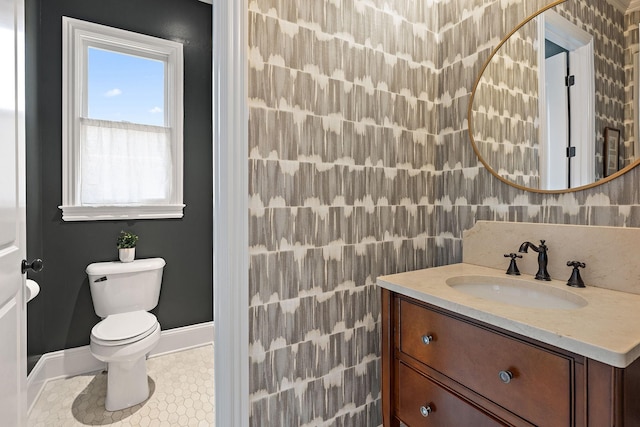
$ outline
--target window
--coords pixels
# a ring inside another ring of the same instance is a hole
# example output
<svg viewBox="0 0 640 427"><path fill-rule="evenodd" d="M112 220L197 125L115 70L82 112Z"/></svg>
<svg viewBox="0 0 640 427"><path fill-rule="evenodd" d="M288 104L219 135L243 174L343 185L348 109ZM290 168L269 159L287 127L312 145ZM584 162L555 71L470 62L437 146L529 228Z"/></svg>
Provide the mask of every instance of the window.
<svg viewBox="0 0 640 427"><path fill-rule="evenodd" d="M64 221L164 218L179 218L183 216L182 182L183 96L183 70L182 45L175 42L69 18L63 16L63 199L61 207Z"/></svg>

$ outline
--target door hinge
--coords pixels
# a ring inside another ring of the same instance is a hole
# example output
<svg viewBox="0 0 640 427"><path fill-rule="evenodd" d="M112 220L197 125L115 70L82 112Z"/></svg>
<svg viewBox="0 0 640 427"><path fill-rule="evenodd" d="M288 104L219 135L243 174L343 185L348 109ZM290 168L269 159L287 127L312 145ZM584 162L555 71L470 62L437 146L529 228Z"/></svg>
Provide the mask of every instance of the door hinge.
<svg viewBox="0 0 640 427"><path fill-rule="evenodd" d="M567 147L567 157L570 158L575 157L576 155L576 147L572 146L573 147Z"/></svg>
<svg viewBox="0 0 640 427"><path fill-rule="evenodd" d="M570 75L565 77L565 85L568 87L574 86L575 84L575 75Z"/></svg>

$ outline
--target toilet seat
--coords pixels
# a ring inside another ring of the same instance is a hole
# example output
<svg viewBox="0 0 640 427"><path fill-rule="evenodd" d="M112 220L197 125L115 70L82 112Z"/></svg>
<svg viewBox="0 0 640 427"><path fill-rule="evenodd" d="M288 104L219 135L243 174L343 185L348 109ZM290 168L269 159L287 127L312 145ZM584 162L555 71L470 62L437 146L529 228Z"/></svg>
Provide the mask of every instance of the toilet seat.
<svg viewBox="0 0 640 427"><path fill-rule="evenodd" d="M142 310L137 311L117 314L108 316L92 328L91 335L92 342L103 346L118 346L127 344L141 340L153 333L160 326L155 315Z"/></svg>

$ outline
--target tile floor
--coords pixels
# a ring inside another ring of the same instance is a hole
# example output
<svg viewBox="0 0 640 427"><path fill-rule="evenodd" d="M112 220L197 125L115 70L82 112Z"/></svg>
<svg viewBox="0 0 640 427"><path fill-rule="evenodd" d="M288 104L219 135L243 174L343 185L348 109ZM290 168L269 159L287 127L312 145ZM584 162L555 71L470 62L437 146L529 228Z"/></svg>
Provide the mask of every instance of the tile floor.
<svg viewBox="0 0 640 427"><path fill-rule="evenodd" d="M104 403L106 392L106 373L101 372L48 382L29 413L28 427L107 426L156 426L160 427L187 426L209 427L214 425L215 414L213 376L213 344L202 347L148 359L147 366L151 395L147 401L133 407L120 411L110 412L105 410Z"/></svg>

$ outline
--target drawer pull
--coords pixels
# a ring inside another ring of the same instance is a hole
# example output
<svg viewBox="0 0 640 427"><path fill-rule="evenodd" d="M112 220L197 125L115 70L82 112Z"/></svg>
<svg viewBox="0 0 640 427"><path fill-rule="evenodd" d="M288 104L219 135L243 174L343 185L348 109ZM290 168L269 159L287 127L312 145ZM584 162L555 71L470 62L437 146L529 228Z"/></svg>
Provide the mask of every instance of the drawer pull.
<svg viewBox="0 0 640 427"><path fill-rule="evenodd" d="M432 335L424 335L423 334L422 339L423 344L428 345L433 341L433 339Z"/></svg>
<svg viewBox="0 0 640 427"><path fill-rule="evenodd" d="M507 370L508 371L500 371L499 373L499 377L502 382L506 384L510 383L513 378L513 376L512 372Z"/></svg>
<svg viewBox="0 0 640 427"><path fill-rule="evenodd" d="M420 407L420 412L423 417L427 417L431 414L432 410L430 406L428 405L426 406L424 406Z"/></svg>

